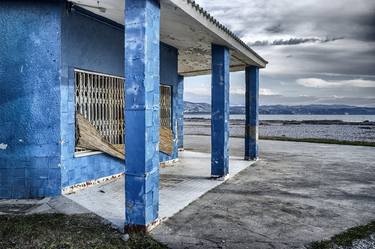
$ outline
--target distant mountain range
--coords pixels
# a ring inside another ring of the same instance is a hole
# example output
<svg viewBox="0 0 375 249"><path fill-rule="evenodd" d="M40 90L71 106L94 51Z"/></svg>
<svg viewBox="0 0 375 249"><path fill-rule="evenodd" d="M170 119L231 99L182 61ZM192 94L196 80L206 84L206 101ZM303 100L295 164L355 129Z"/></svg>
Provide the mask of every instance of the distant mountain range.
<svg viewBox="0 0 375 249"><path fill-rule="evenodd" d="M282 115L375 115L375 108L367 107L360 107L344 105L301 105L297 106L275 105L268 106L260 106L260 114L267 115L265 114ZM189 102L185 101L185 114L207 114L211 113L211 105L206 103L197 103ZM231 106L230 109L231 114L245 114L245 106Z"/></svg>

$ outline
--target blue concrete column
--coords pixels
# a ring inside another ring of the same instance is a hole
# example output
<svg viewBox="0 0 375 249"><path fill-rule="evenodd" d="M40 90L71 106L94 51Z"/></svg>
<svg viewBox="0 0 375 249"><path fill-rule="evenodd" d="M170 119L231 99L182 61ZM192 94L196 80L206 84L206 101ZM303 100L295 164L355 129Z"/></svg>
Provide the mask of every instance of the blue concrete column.
<svg viewBox="0 0 375 249"><path fill-rule="evenodd" d="M177 110L177 114L178 116L177 120L178 144L178 148L181 149L184 147L183 138L184 140L184 76L179 75L178 80L177 91L178 97L178 101L177 105L178 105Z"/></svg>
<svg viewBox="0 0 375 249"><path fill-rule="evenodd" d="M230 69L230 53L228 48L218 45L212 44L212 87L211 91L212 97L211 138L212 151L211 162L211 175L214 177L221 177L227 175L229 170L229 97L230 83L229 85Z"/></svg>
<svg viewBox="0 0 375 249"><path fill-rule="evenodd" d="M246 83L246 107L245 140L245 160L253 160L257 159L259 155L258 148L258 131L259 123L258 119L259 99L259 68L254 66L248 66L245 73Z"/></svg>
<svg viewBox="0 0 375 249"><path fill-rule="evenodd" d="M160 110L159 106L160 92L160 9L159 0L125 0L125 149L126 153L125 168L125 230L145 230L157 220L159 205L159 144Z"/></svg>

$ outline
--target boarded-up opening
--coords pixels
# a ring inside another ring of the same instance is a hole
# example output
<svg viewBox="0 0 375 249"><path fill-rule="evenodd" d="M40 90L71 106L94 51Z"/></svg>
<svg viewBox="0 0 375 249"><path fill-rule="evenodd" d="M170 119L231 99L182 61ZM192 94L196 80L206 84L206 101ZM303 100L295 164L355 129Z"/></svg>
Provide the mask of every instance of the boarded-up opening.
<svg viewBox="0 0 375 249"><path fill-rule="evenodd" d="M98 73L79 70L75 70L76 94L76 155L87 155L100 151L121 159L125 158L124 137L124 79L120 77ZM160 151L170 155L172 154L174 145L172 127L172 90L170 86L160 85Z"/></svg>
<svg viewBox="0 0 375 249"><path fill-rule="evenodd" d="M173 146L174 140L173 142L172 121L172 90L171 86L163 85L161 85L160 88L160 151L170 155L173 153Z"/></svg>
<svg viewBox="0 0 375 249"><path fill-rule="evenodd" d="M76 113L82 115L98 132L104 141L105 141L116 146L124 144L124 80L122 77L80 70L75 70L76 102ZM78 139L78 122L76 122L76 153L85 153L92 152L92 149L84 148L80 147L77 143Z"/></svg>

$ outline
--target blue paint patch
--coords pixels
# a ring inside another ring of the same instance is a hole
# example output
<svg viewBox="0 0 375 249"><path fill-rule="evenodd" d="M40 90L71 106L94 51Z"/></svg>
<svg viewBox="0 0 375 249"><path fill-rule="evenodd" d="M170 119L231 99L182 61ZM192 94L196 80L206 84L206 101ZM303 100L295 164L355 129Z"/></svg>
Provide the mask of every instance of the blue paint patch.
<svg viewBox="0 0 375 249"><path fill-rule="evenodd" d="M246 85L246 91L245 95L246 99L246 121L245 125L246 129L245 136L245 160L254 160L259 157L258 134L259 121L258 117L259 111L259 68L254 66L248 66L245 71Z"/></svg>
<svg viewBox="0 0 375 249"><path fill-rule="evenodd" d="M220 177L227 175L229 171L229 95L230 85L229 80L230 58L230 53L228 48L218 45L212 44L212 95L211 138L212 151L211 158L211 176Z"/></svg>

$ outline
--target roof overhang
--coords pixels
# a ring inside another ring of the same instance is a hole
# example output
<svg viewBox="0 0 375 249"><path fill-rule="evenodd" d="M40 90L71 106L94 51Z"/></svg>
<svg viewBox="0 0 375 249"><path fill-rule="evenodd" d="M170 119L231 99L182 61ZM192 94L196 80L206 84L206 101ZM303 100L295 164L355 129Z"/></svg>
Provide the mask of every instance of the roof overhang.
<svg viewBox="0 0 375 249"><path fill-rule="evenodd" d="M228 29L220 23L193 1L189 0L160 0L161 10L161 20L160 37L161 41L178 49L179 51L179 57L178 68L179 74L186 76L192 76L208 74L211 72L211 44L216 44L225 46L229 48L231 52L231 63L230 68L231 72L244 70L246 66L253 65L262 68L268 63ZM74 0L82 7L96 14L111 20L117 23L124 25L124 6L125 0L108 0L99 2L99 9L97 0Z"/></svg>

